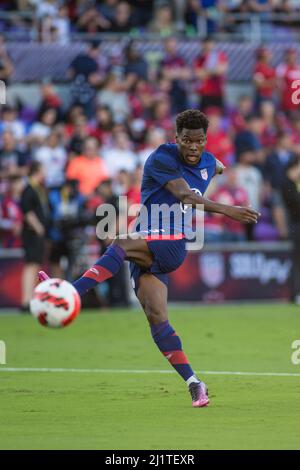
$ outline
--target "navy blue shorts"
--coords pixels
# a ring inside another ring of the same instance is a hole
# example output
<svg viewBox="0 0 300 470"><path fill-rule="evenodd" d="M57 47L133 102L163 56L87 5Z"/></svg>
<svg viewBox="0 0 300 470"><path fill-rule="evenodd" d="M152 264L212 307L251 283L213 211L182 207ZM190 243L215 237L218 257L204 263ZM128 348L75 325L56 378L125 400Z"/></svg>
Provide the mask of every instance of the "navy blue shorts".
<svg viewBox="0 0 300 470"><path fill-rule="evenodd" d="M130 262L130 270L131 278L133 282L133 286L136 293L138 289L140 276L146 273L151 273L167 286L168 286L168 273L176 270L183 262L186 256L186 249L185 247L186 243L185 239L180 239L178 240L147 240L148 246L153 256L153 262L150 268L146 269L142 268L134 262Z"/></svg>

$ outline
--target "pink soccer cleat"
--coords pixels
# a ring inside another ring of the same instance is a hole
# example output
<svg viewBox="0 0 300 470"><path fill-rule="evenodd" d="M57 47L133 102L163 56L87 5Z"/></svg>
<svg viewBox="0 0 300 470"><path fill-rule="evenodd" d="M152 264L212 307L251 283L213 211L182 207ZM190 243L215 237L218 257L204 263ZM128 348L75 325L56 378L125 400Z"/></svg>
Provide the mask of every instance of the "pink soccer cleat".
<svg viewBox="0 0 300 470"><path fill-rule="evenodd" d="M208 405L209 404L208 391L207 387L204 382L200 382L198 383L192 383L189 385L189 389L192 399L192 406L195 407L204 407Z"/></svg>
<svg viewBox="0 0 300 470"><path fill-rule="evenodd" d="M40 282L42 282L50 278L44 271L39 271L38 276L39 283Z"/></svg>

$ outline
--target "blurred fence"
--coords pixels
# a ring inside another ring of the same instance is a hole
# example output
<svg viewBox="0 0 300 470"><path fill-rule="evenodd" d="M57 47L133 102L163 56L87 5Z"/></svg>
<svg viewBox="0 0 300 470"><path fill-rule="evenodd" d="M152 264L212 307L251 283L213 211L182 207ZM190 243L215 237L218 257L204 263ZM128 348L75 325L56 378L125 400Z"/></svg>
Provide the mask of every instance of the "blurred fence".
<svg viewBox="0 0 300 470"><path fill-rule="evenodd" d="M55 44L23 43L14 42L7 45L7 49L14 65L14 71L11 82L38 82L45 79L57 82L67 81L66 72L74 58L87 49L87 45L82 42L73 42L72 46ZM256 58L257 45L253 44L221 42L217 44L217 50L224 52L228 56L229 64L228 80L232 82L251 81L253 76L253 69ZM136 47L147 61L150 67L156 68L164 55L164 45L162 40L144 40L136 40ZM181 56L192 66L194 60L201 51L201 39L186 40L179 40L178 50ZM293 47L297 50L300 58L300 46L299 42L288 41L284 43L271 43L269 47L273 55L272 65L276 66L283 61L284 53L288 47ZM108 56L120 53L129 41L124 35L122 40L113 39L103 42L101 48L103 54Z"/></svg>

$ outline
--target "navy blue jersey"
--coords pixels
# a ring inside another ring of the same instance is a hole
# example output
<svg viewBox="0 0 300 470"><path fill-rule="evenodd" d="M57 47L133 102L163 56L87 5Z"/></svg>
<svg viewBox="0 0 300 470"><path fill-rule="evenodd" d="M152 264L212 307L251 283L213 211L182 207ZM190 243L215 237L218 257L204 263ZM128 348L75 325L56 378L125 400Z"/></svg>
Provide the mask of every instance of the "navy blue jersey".
<svg viewBox="0 0 300 470"><path fill-rule="evenodd" d="M184 178L190 188L200 195L204 194L210 182L216 171L216 160L214 156L207 152L203 152L200 160L197 165L191 165L183 162L180 158L177 144L168 143L160 146L148 157L145 164L141 190L142 204L141 216L137 228L138 231L147 230L153 232L162 230L164 234L175 233L180 233L185 234L190 227L192 215L192 209L185 208L182 203L165 188L166 183L172 180L180 178ZM176 216L172 214L169 222L165 220L163 211L158 213L156 205L175 208ZM143 208L147 208L147 220L143 215Z"/></svg>

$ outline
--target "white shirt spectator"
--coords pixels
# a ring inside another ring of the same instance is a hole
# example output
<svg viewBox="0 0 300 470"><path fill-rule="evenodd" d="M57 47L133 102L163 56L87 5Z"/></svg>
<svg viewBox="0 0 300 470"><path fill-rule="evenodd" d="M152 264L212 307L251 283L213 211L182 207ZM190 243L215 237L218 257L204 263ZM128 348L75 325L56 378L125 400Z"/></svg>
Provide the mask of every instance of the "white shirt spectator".
<svg viewBox="0 0 300 470"><path fill-rule="evenodd" d="M108 148L104 148L102 154L109 173L110 177L115 177L120 170L125 170L130 173L134 171L136 167L138 162L136 154L131 150L130 146L130 142L127 133L119 133L115 139L115 146Z"/></svg>
<svg viewBox="0 0 300 470"><path fill-rule="evenodd" d="M35 3L36 7L36 14L39 19L40 19L46 16L54 17L58 15L58 8L57 1L55 0L44 0L40 1L35 1L31 3Z"/></svg>
<svg viewBox="0 0 300 470"><path fill-rule="evenodd" d="M16 120L12 121L3 121L1 126L0 127L0 132L8 131L12 133L16 140L18 141L22 140L25 136L26 133L24 124L20 121Z"/></svg>
<svg viewBox="0 0 300 470"><path fill-rule="evenodd" d="M51 132L51 128L48 126L40 122L36 122L31 126L29 134L30 136L38 138L45 139L49 136Z"/></svg>
<svg viewBox="0 0 300 470"><path fill-rule="evenodd" d="M64 172L67 160L67 155L65 150L62 146L56 145L58 146L53 147L49 145L45 145L37 149L35 153L35 160L39 161L43 166L45 173L45 182L47 187L57 187L61 186L64 182L65 178L65 174Z"/></svg>
<svg viewBox="0 0 300 470"><path fill-rule="evenodd" d="M142 150L138 153L139 161L139 162L143 167L149 155L153 152L161 145L165 143L167 139L166 131L160 128L157 128L153 127L155 128L150 128L147 133L147 147Z"/></svg>
<svg viewBox="0 0 300 470"><path fill-rule="evenodd" d="M237 180L240 186L245 189L248 195L248 199L250 204L253 209L258 210L260 209L261 203L260 204L261 199L262 185L263 181L262 176L258 169L252 166L247 166L237 165L236 168Z"/></svg>

